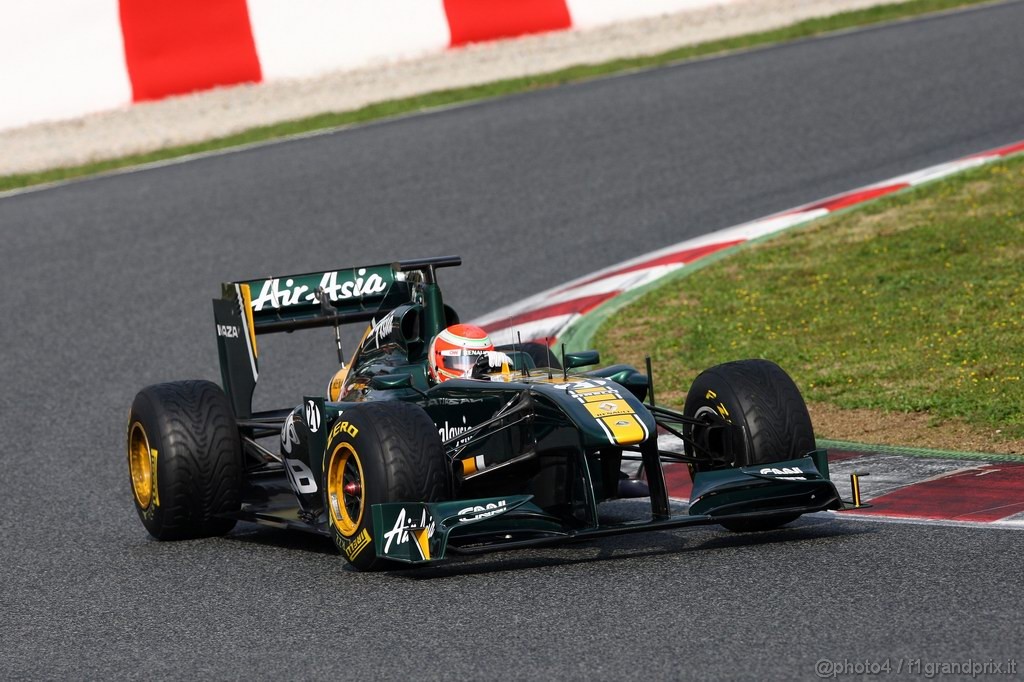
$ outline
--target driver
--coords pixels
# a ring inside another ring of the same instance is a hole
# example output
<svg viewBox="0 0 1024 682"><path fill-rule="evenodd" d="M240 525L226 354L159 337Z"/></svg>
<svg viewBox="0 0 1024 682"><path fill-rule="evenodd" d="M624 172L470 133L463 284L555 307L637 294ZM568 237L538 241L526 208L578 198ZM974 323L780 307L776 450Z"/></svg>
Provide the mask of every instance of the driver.
<svg viewBox="0 0 1024 682"><path fill-rule="evenodd" d="M485 377L489 368L499 369L506 375L511 364L510 358L504 353L497 351L486 332L480 327L467 324L455 324L444 329L431 341L428 351L428 373L432 381L439 383L455 378L481 378L479 368L483 368ZM486 360L481 359L486 355Z"/></svg>

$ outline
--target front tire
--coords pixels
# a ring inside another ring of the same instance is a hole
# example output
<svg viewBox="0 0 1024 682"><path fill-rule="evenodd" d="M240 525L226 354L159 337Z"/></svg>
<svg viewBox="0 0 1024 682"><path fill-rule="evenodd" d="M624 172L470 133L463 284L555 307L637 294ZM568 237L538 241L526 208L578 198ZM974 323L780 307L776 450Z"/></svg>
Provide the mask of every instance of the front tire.
<svg viewBox="0 0 1024 682"><path fill-rule="evenodd" d="M152 536L160 540L174 540L223 535L232 529L236 521L219 515L238 511L240 507L242 470L240 441L232 409L224 393L217 385L207 381L180 381L150 386L139 392L132 404L127 431L129 472L135 506L143 525Z"/></svg>
<svg viewBox="0 0 1024 682"><path fill-rule="evenodd" d="M399 563L377 558L371 509L374 504L394 502L432 502L448 498L449 482L447 461L434 423L422 408L412 404L395 401L362 403L345 410L338 418L325 452L324 471L328 519L335 544L351 565L359 570L375 570L400 567Z"/></svg>
<svg viewBox="0 0 1024 682"><path fill-rule="evenodd" d="M746 431L746 447L735 447L729 452L724 451L724 443L709 439L705 442L717 459L729 466L752 466L800 458L816 448L811 420L804 400L798 388L789 375L776 364L767 360L753 359L725 363L705 370L694 381L686 397L684 412L687 416L712 422L721 417L731 424L744 426ZM774 529L798 518L800 514L783 514L755 520L726 521L721 524L731 531L744 532ZM714 467L707 465L694 465L696 472ZM693 436L695 427L689 427L689 435Z"/></svg>

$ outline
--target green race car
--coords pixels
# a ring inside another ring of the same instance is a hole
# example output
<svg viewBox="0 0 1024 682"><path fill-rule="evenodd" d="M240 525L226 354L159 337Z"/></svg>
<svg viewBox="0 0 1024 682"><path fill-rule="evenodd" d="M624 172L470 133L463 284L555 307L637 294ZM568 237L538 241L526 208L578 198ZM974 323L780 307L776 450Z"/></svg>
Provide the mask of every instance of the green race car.
<svg viewBox="0 0 1024 682"><path fill-rule="evenodd" d="M146 387L134 399L127 428L128 458L135 505L145 528L159 540L226 534L239 520L331 536L350 564L363 570L439 561L450 552L472 553L699 524L720 524L731 530L766 530L788 523L802 514L845 507L829 477L827 452L816 449L811 422L797 387L780 367L765 360L743 360L710 368L695 378L681 412L656 405L650 375L625 364L601 368L597 351L566 353L533 341L492 348L485 339L472 339L468 350L440 346L460 320L443 300L436 271L462 263L456 256L227 283L213 306L223 388L209 381L179 381ZM341 360L340 325L370 323L352 358L332 379L327 396L306 396L298 406L263 412L252 411L252 397L259 374L259 335L334 326ZM694 482L687 513L672 514L662 463L686 463ZM599 511L602 502L624 496L650 498L650 512L634 520L609 522ZM441 363L456 368L442 376Z"/></svg>

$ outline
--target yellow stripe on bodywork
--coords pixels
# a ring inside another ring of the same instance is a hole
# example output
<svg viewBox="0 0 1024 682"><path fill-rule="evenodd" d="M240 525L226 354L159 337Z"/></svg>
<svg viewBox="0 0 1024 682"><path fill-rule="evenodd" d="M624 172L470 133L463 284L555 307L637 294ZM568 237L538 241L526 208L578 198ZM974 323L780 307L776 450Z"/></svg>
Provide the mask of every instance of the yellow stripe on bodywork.
<svg viewBox="0 0 1024 682"><path fill-rule="evenodd" d="M477 467L476 462L474 457L472 457L461 460L462 470L464 475L468 475L477 472Z"/></svg>
<svg viewBox="0 0 1024 682"><path fill-rule="evenodd" d="M606 392L599 393L593 393L580 396L584 401L588 403L597 401L608 400L614 400L621 399L621 396L616 393Z"/></svg>
<svg viewBox="0 0 1024 682"><path fill-rule="evenodd" d="M600 418L611 417L621 415L633 415L634 411L625 400L620 398L616 399L585 403L584 406L593 417Z"/></svg>
<svg viewBox="0 0 1024 682"><path fill-rule="evenodd" d="M252 310L251 293L249 284L241 284L239 288L243 299L243 308L245 312L247 323L249 337L254 357L258 358L258 350L256 342L256 337L254 321Z"/></svg>
<svg viewBox="0 0 1024 682"><path fill-rule="evenodd" d="M340 400L341 396L341 392L350 370L351 365L340 368L331 379L328 386L328 399L333 402Z"/></svg>
<svg viewBox="0 0 1024 682"><path fill-rule="evenodd" d="M642 442L646 436L646 430L634 414L617 416L605 417L600 420L610 432L615 443L619 445L629 445Z"/></svg>
<svg viewBox="0 0 1024 682"><path fill-rule="evenodd" d="M430 560L431 557L429 545L428 528L422 529L414 529L410 531L419 546L423 560Z"/></svg>
<svg viewBox="0 0 1024 682"><path fill-rule="evenodd" d="M579 395L583 395L592 393L603 392L608 392L608 388L603 386L591 386L593 387L577 388L572 388L571 391L574 394Z"/></svg>

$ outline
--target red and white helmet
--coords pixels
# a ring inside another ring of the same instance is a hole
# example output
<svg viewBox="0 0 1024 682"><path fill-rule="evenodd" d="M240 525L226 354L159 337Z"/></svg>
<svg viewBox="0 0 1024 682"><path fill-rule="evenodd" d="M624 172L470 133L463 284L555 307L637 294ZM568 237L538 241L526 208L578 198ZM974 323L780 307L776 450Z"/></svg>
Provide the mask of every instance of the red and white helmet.
<svg viewBox="0 0 1024 682"><path fill-rule="evenodd" d="M473 369L480 357L494 351L494 346L486 332L480 327L467 324L455 324L443 330L431 341L428 351L428 372L431 379L438 383L455 378L472 378Z"/></svg>

